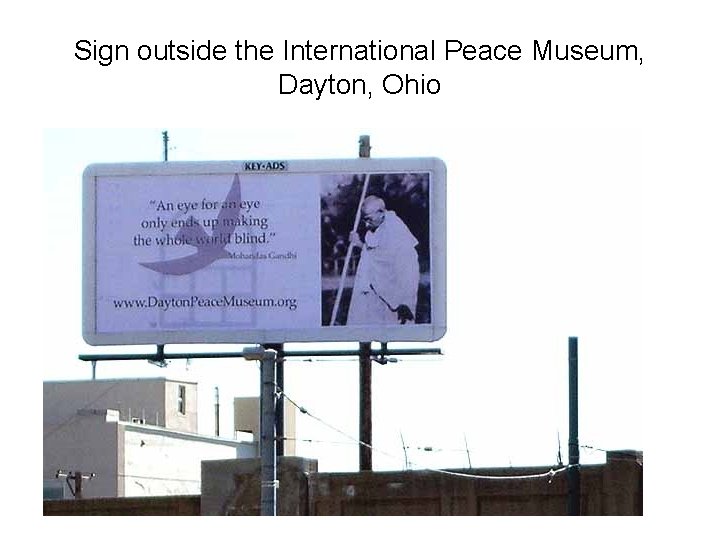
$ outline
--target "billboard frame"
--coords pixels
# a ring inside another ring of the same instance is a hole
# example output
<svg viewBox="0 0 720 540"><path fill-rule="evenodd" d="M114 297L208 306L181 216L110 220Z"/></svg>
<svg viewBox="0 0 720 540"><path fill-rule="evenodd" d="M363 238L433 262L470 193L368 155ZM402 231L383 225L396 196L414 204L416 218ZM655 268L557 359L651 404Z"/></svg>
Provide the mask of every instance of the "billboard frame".
<svg viewBox="0 0 720 540"><path fill-rule="evenodd" d="M439 340L446 332L446 167L441 159L430 157L415 158L371 158L304 160L268 160L120 163L103 163L88 165L83 174L83 274L82 331L84 340L91 345L190 344L215 343L265 343L374 341L381 342L429 342ZM97 227L98 179L106 177L213 175L217 174L264 175L269 173L286 175L301 174L390 174L404 172L430 172L429 217L430 236L428 246L432 266L430 294L432 314L431 323L376 326L318 326L314 328L266 329L196 329L114 332L97 331L97 244Z"/></svg>

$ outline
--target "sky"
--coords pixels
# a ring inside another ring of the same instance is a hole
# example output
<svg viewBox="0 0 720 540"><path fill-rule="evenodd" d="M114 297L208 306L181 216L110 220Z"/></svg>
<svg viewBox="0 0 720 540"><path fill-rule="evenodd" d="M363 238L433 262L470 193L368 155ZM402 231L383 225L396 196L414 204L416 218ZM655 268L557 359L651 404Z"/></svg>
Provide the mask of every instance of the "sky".
<svg viewBox="0 0 720 540"><path fill-rule="evenodd" d="M718 317L717 198L715 193L719 89L713 72L716 33L705 3L607 2L600 8L567 2L480 3L472 15L461 2L366 2L349 14L330 2L270 2L249 6L224 1L129 3L111 12L101 3L82 1L24 4L15 20L32 20L32 25L15 24L6 32L4 117L6 259L34 264L5 264L7 299L13 310L6 323L7 361L20 383L8 388L6 410L26 404L40 424L40 381L90 378L90 366L77 359L78 354L101 352L81 339L81 174L90 162L161 161L163 129L170 133L170 160L319 159L356 157L358 135L370 134L373 157L439 157L447 164L447 333L438 343L442 357L373 367L374 466L385 471L405 467L403 446L444 449L432 452L407 450L412 467L465 467L468 447L473 466L554 465L559 447L567 460L567 339L579 337L580 444L600 449L637 449L647 453L646 504L658 516L703 511L703 500L670 501L660 495L685 477L666 473L676 461L712 445ZM194 62L126 61L107 66L74 58L75 42L82 40L131 45L212 40L226 45L244 39L282 49L282 42L421 43L459 40L466 44L517 43L524 48L520 61L438 60L433 63L320 61ZM351 362L297 363L286 367L286 393L324 422L351 436L357 436L357 365ZM210 433L213 386L220 386L223 434L232 429L228 414L232 397L258 393L257 366L238 360L199 360L162 369L143 363L98 365L98 378L169 377L197 379L203 387L201 429ZM529 59L534 39L566 43L637 43L644 62L536 62ZM355 470L358 450L341 435L305 416L298 421L299 437L320 441L299 444L301 454L318 459L322 470ZM280 73L306 78L361 77L373 88L373 96L279 94ZM380 81L389 73L436 79L442 89L435 95L384 94ZM584 448L581 463L603 462L604 452ZM14 414L8 428L40 433ZM25 457L36 469L42 443ZM202 350L228 350L219 344Z"/></svg>

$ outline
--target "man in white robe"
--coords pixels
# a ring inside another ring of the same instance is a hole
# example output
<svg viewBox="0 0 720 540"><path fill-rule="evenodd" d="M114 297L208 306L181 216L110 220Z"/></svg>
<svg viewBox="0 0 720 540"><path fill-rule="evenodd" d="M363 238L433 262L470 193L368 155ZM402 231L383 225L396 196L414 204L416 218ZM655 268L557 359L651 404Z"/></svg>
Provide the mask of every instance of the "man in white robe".
<svg viewBox="0 0 720 540"><path fill-rule="evenodd" d="M368 196L362 206L362 217L367 227L364 243L356 232L351 233L350 240L351 244L362 248L361 256L357 271L348 313L347 324L352 325L404 324L415 321L419 280L419 266L416 248L418 242L403 221L392 211L386 210L383 199L373 196Z"/></svg>

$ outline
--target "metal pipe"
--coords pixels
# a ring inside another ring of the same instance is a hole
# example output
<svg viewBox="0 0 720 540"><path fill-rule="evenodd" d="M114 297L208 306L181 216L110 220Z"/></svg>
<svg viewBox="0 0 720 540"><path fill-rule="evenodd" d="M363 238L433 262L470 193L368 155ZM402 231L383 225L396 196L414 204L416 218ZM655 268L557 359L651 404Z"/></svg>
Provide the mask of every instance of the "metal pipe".
<svg viewBox="0 0 720 540"><path fill-rule="evenodd" d="M359 410L360 415L359 424L359 439L363 444L359 444L359 471L372 471L372 450L370 446L372 445L372 362L370 358L371 342L360 342L359 367L359 399L360 397Z"/></svg>
<svg viewBox="0 0 720 540"><path fill-rule="evenodd" d="M159 360L157 353L137 353L129 354L81 354L77 357L83 361L91 361L138 360ZM319 350L297 351L283 351L284 358L293 357L326 357L341 356L358 357L360 353L359 349L353 350ZM243 358L244 354L236 352L219 352L213 353L208 352L204 353L162 353L162 360L213 358ZM385 355L389 356L418 355L441 355L442 351L438 348L421 348L419 349L388 349L370 350L370 356L376 356Z"/></svg>
<svg viewBox="0 0 720 540"><path fill-rule="evenodd" d="M284 419L284 395L282 391L284 391L284 349L283 344L278 344L277 350L276 375L276 383L281 392L276 398L275 424L276 434L276 457L284 456L284 440L285 436Z"/></svg>
<svg viewBox="0 0 720 540"><path fill-rule="evenodd" d="M276 503L277 487L275 428L275 351L267 351L271 354L266 355L260 362L261 372L261 391L260 446L261 468L261 516L276 516Z"/></svg>
<svg viewBox="0 0 720 540"><path fill-rule="evenodd" d="M279 457L284 455L284 439L285 435L284 424L284 395L282 392L284 389L284 343L269 343L262 346L266 349L271 349L277 352L275 371L276 384L279 392L276 398L275 425L276 447L276 455Z"/></svg>
<svg viewBox="0 0 720 540"><path fill-rule="evenodd" d="M569 337L569 430L568 453L569 457L567 514L574 516L580 515L580 487L579 464L578 411L578 337Z"/></svg>
<svg viewBox="0 0 720 540"><path fill-rule="evenodd" d="M168 160L168 143L169 139L168 135L168 131L164 131L162 132L163 140L163 161L167 162Z"/></svg>
<svg viewBox="0 0 720 540"><path fill-rule="evenodd" d="M215 436L219 437L220 433L220 412L219 391L219 387L215 386Z"/></svg>

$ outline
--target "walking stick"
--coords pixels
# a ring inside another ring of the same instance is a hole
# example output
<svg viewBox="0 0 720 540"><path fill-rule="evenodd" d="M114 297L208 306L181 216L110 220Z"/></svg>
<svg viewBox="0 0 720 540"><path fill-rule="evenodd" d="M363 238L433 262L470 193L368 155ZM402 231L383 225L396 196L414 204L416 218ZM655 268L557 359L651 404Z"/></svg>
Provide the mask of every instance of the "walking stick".
<svg viewBox="0 0 720 540"><path fill-rule="evenodd" d="M353 250L355 246L352 243L347 250L339 285L335 300L330 322L330 326L334 325L343 291L349 263ZM370 174L366 173L363 188L357 210L353 227L352 232L356 232L359 225L361 210L366 194L369 182Z"/></svg>

